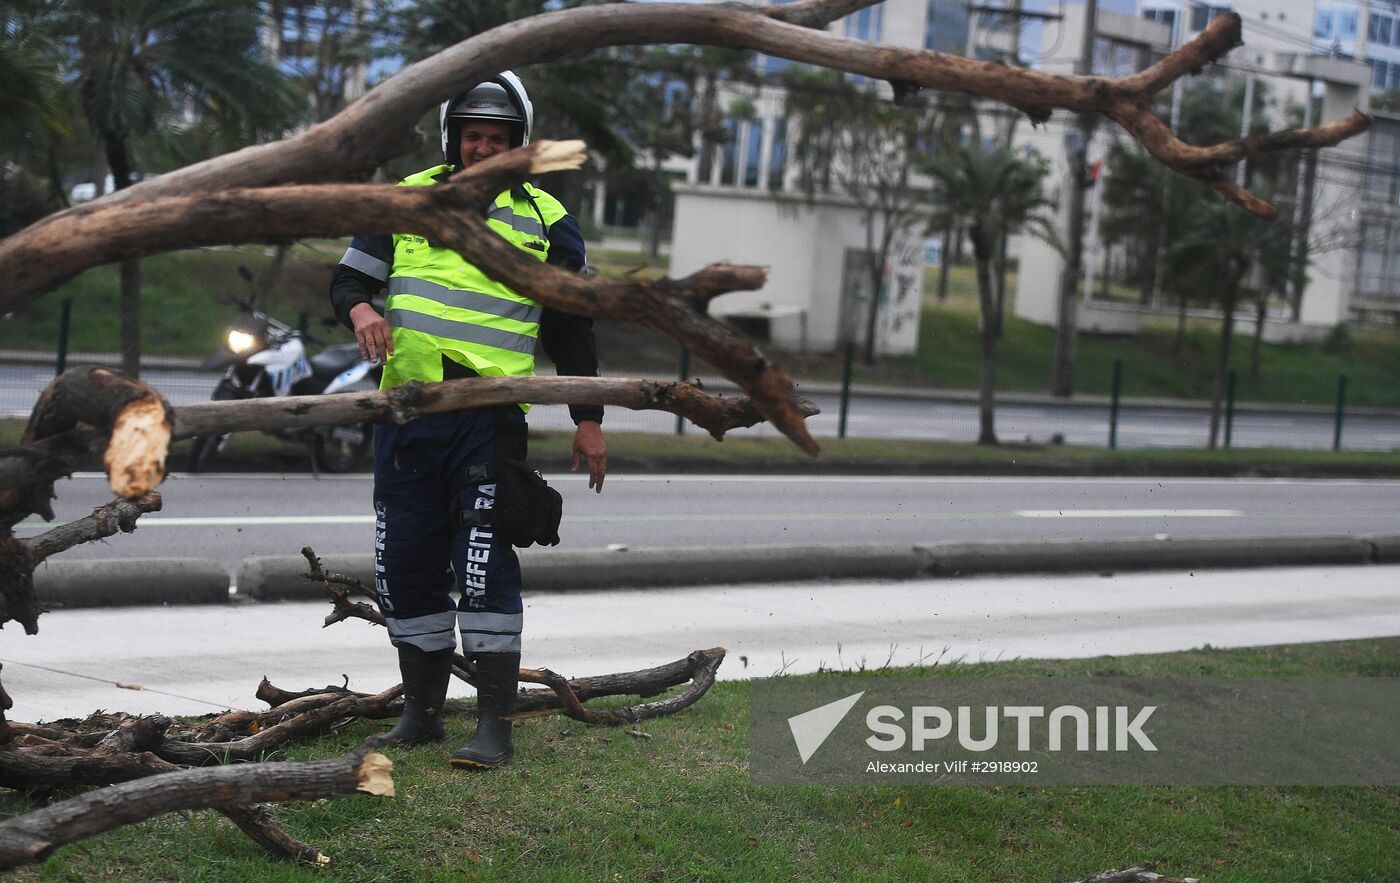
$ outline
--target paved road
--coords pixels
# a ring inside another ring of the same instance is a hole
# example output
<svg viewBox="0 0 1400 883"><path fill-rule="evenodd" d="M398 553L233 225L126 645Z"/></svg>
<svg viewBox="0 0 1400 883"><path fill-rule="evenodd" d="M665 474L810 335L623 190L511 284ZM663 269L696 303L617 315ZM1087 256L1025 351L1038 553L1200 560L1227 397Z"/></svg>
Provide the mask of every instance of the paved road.
<svg viewBox="0 0 1400 883"><path fill-rule="evenodd" d="M561 549L599 549L618 543L632 548L731 547L777 544L922 543L946 541L1172 537L1268 536L1393 533L1400 524L1400 481L1329 480L943 477L905 477L610 475L603 495L590 493L580 475L550 475L566 499ZM233 572L241 559L254 555L294 555L306 544L323 554L368 553L372 542L369 476L313 477L301 475L174 475L161 486L165 511L141 518L137 532L66 551L64 559L177 556L214 559ZM61 521L80 517L111 497L102 477L84 474L58 485L57 515ZM43 526L33 518L19 527L20 536L31 536ZM550 555L556 550L532 548L527 555Z"/></svg>
<svg viewBox="0 0 1400 883"><path fill-rule="evenodd" d="M719 676L734 679L837 668L900 666L937 660L1071 657L1328 640L1400 634L1400 566L1084 576L1004 577L888 583L856 582L531 595L527 600L524 662L573 676L635 669L680 658L693 649L723 646L730 652ZM378 692L399 680L383 630L355 620L322 630L325 603L55 611L42 617L39 636L10 635L0 652L13 720L46 720L89 713L100 708L138 713L204 713L227 707L260 708L252 693L263 674L287 690L337 683L346 675L352 688Z"/></svg>
<svg viewBox="0 0 1400 883"><path fill-rule="evenodd" d="M976 405L868 396L854 399L848 419L849 436L962 441L975 441L978 431ZM1108 407L1001 404L997 410L997 433L1006 440L1046 442L1058 435L1071 445L1106 446L1109 432ZM1296 414L1249 411L1236 414L1232 442L1237 447L1277 446L1298 448L1331 449L1333 442L1333 417L1327 413ZM1118 441L1119 447L1206 447L1209 417L1204 411L1179 408L1125 408L1120 415ZM51 368L28 365L0 365L0 416L27 416L42 387L52 378ZM1400 417L1351 416L1346 419L1342 446L1358 450L1400 450ZM208 400L218 375L187 371L149 370L142 375L177 405ZM611 429L663 433L675 432L675 417L661 412L634 412L611 408L606 422ZM823 413L810 420L811 431L818 437L834 437L838 434L839 402L836 396L813 394ZM548 406L532 410L531 425L545 430L571 427L564 406ZM740 434L775 435L771 427L759 426Z"/></svg>

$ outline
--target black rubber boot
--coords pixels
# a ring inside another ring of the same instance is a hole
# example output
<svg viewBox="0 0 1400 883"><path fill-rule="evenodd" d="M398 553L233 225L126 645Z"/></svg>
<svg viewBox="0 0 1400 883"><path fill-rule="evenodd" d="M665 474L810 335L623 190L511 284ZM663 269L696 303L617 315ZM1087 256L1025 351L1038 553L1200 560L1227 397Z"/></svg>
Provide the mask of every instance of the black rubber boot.
<svg viewBox="0 0 1400 883"><path fill-rule="evenodd" d="M440 741L446 737L442 721L442 712L451 675L452 648L429 653L410 645L401 645L397 648L404 689L404 711L398 723L388 732L378 737L380 746L397 746L404 747Z"/></svg>
<svg viewBox="0 0 1400 883"><path fill-rule="evenodd" d="M478 725L476 733L469 743L452 754L450 760L453 765L472 769L491 769L505 764L513 755L512 734L512 722L506 718L514 712L517 691L520 653L480 653L476 658L478 689Z"/></svg>

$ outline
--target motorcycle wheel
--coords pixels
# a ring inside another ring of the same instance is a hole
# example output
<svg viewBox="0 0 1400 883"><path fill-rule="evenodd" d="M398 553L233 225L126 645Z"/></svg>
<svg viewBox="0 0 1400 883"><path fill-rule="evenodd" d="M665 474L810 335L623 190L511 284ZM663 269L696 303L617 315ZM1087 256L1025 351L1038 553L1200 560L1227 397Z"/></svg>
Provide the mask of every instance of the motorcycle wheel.
<svg viewBox="0 0 1400 883"><path fill-rule="evenodd" d="M312 450L318 471L333 473L344 473L352 471L363 461L372 447L373 434L369 424L328 427L317 431L313 439Z"/></svg>
<svg viewBox="0 0 1400 883"><path fill-rule="evenodd" d="M193 440L188 455L186 468L189 473L199 473L207 470L214 460L223 452L231 438L231 433L198 436ZM241 398L240 391L226 380L219 383L211 397L213 401L223 401Z"/></svg>

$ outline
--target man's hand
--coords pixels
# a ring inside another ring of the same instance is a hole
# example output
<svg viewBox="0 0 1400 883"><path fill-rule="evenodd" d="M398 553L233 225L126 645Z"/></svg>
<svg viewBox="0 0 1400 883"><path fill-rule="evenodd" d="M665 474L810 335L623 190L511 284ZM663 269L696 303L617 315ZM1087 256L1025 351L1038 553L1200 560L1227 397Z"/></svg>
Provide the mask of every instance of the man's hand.
<svg viewBox="0 0 1400 883"><path fill-rule="evenodd" d="M572 470L577 472L581 457L587 460L589 472L589 488L601 493L607 470L607 448L602 429L598 422L586 420L578 423L573 442L573 457Z"/></svg>
<svg viewBox="0 0 1400 883"><path fill-rule="evenodd" d="M394 352L391 329L385 318L369 303L360 303L352 307L349 314L360 350L361 357L376 363L384 363Z"/></svg>

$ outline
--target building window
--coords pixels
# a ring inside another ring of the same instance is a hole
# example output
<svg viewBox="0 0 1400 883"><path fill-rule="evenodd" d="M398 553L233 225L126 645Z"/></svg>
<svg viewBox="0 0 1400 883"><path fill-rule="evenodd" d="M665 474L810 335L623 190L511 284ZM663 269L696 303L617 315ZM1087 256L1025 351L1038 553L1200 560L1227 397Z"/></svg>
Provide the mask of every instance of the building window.
<svg viewBox="0 0 1400 883"><path fill-rule="evenodd" d="M1372 80L1371 87L1373 91L1380 91L1387 88L1388 68L1388 62L1378 59L1371 59L1372 71Z"/></svg>
<svg viewBox="0 0 1400 883"><path fill-rule="evenodd" d="M1373 13L1368 21L1367 36L1370 42L1387 44L1391 41L1392 17L1377 13Z"/></svg>
<svg viewBox="0 0 1400 883"><path fill-rule="evenodd" d="M733 186L737 183L737 141L739 124L737 120L730 119L725 122L725 136L721 151L721 163L720 184Z"/></svg>
<svg viewBox="0 0 1400 883"><path fill-rule="evenodd" d="M1338 38L1353 38L1357 35L1358 17L1358 12L1339 11L1335 15L1337 35Z"/></svg>
<svg viewBox="0 0 1400 883"><path fill-rule="evenodd" d="M1219 15L1231 11L1231 6L1215 5L1204 3L1192 3L1190 11L1190 25L1192 31L1201 31L1207 26L1210 20Z"/></svg>
<svg viewBox="0 0 1400 883"><path fill-rule="evenodd" d="M1144 47L1138 45L1096 36L1094 50L1093 73L1100 76L1119 77L1131 74L1147 66L1147 54Z"/></svg>
<svg viewBox="0 0 1400 883"><path fill-rule="evenodd" d="M747 187L757 187L760 183L760 169L762 157L762 142L764 126L762 119L754 119L747 124L747 142L745 152L745 160L743 185Z"/></svg>
<svg viewBox="0 0 1400 883"><path fill-rule="evenodd" d="M1400 204L1400 195L1397 191L1397 171L1400 167L1400 124L1383 120L1377 120L1367 138L1367 178L1364 197L1370 202L1385 202L1393 205ZM1392 77L1400 65L1390 65Z"/></svg>
<svg viewBox="0 0 1400 883"><path fill-rule="evenodd" d="M767 187L776 191L782 188L785 171L786 145L788 122L786 117L781 117L773 120L773 134L770 151Z"/></svg>
<svg viewBox="0 0 1400 883"><path fill-rule="evenodd" d="M1333 35L1333 13L1329 10L1320 10L1316 13L1314 29L1314 36L1320 38L1331 38Z"/></svg>
<svg viewBox="0 0 1400 883"><path fill-rule="evenodd" d="M1164 24L1171 28L1172 34L1176 33L1177 10L1170 8L1162 8L1154 9L1150 8L1143 11L1143 17L1148 20Z"/></svg>
<svg viewBox="0 0 1400 883"><path fill-rule="evenodd" d="M873 7L867 7L844 19L843 28L843 36L865 41L878 42L883 42L883 20L884 4L880 3Z"/></svg>

